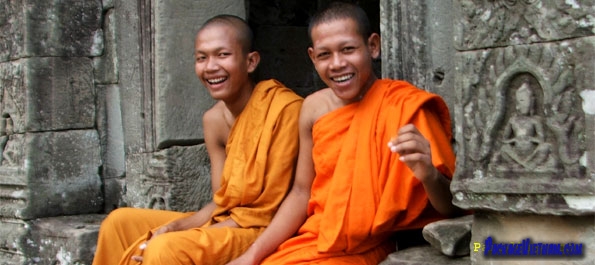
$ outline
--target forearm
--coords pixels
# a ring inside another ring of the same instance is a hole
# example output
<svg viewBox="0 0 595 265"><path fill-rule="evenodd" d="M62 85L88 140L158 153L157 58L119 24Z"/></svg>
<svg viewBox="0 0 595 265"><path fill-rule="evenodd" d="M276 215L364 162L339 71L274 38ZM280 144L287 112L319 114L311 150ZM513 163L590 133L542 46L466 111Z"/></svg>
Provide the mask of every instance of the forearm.
<svg viewBox="0 0 595 265"><path fill-rule="evenodd" d="M452 216L457 214L461 212L461 209L452 204L452 195L450 191L450 180L442 174L435 168L435 174L426 181L422 182L425 190L428 195L429 200L433 207L439 212L444 215L448 216Z"/></svg>
<svg viewBox="0 0 595 265"><path fill-rule="evenodd" d="M198 227L202 226L207 223L210 219L212 214L216 207L215 202L210 202L210 203L201 208L199 211L188 217L176 220L168 224L173 231L180 231Z"/></svg>
<svg viewBox="0 0 595 265"><path fill-rule="evenodd" d="M309 198L309 191L296 191L292 190L281 205L275 216L270 224L265 230L244 254L252 257L257 264L262 260L269 255L282 243L296 233L307 217L307 206Z"/></svg>

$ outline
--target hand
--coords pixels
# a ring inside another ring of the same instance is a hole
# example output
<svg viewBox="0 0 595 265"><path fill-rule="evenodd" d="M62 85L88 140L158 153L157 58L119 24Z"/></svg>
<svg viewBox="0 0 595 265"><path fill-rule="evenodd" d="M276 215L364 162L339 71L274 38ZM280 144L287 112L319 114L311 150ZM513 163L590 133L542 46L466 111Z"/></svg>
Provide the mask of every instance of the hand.
<svg viewBox="0 0 595 265"><path fill-rule="evenodd" d="M399 129L398 134L391 139L388 144L391 151L400 154L399 160L405 163L412 171L417 179L418 179L423 183L437 174L437 170L433 165L430 144L428 140L423 136L415 126L411 124L407 124Z"/></svg>
<svg viewBox="0 0 595 265"><path fill-rule="evenodd" d="M152 234L147 241L146 241L139 246L140 252L141 250L141 255L136 255L131 257L131 259L139 263L143 261L142 253L143 253L151 239L161 234L173 231L170 227L169 224L167 225L165 225L159 228L154 232Z"/></svg>

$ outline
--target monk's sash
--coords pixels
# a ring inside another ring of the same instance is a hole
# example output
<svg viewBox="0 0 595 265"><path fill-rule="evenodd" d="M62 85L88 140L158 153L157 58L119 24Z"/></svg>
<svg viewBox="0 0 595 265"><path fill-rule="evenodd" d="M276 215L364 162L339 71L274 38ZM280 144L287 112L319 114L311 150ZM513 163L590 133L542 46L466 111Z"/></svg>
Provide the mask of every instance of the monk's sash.
<svg viewBox="0 0 595 265"><path fill-rule="evenodd" d="M230 132L226 149L227 155L222 175L221 187L214 195L213 199L217 206L213 214L213 222L221 222L230 217L242 227L267 227L289 189L291 184L298 152L298 121L302 98L275 80L267 80L257 84L244 110L237 118Z"/></svg>
<svg viewBox="0 0 595 265"><path fill-rule="evenodd" d="M450 116L446 105L440 97L416 88L406 82L390 80L377 80L360 102L348 105L323 116L313 125L313 159L315 163L316 175L312 188L312 193L308 208L309 218L300 231L318 234L318 250L322 252L339 252L353 253L366 251L380 244L391 232L402 229L421 227L427 223L440 218L431 207L423 187L406 165L398 160L398 154L391 152L387 145L391 137L397 134L399 128L409 123L413 123L431 143L433 163L444 175L451 177L454 171L455 158L450 145L451 133ZM434 211L428 217L427 211Z"/></svg>

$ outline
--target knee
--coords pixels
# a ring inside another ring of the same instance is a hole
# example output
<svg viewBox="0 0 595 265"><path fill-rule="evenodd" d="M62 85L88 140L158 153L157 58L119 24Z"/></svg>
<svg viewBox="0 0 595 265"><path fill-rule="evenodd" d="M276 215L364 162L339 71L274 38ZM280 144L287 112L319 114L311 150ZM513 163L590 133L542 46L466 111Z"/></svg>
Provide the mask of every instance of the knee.
<svg viewBox="0 0 595 265"><path fill-rule="evenodd" d="M116 226L116 227L125 222L129 219L130 214L127 212L131 210L129 208L119 208L110 212L106 218L102 221L102 227L106 227L107 226L112 227Z"/></svg>
<svg viewBox="0 0 595 265"><path fill-rule="evenodd" d="M176 250L173 246L172 242L172 238L166 234L163 234L150 240L150 241L143 253L143 262L147 264L178 264L177 262L173 262L180 258Z"/></svg>

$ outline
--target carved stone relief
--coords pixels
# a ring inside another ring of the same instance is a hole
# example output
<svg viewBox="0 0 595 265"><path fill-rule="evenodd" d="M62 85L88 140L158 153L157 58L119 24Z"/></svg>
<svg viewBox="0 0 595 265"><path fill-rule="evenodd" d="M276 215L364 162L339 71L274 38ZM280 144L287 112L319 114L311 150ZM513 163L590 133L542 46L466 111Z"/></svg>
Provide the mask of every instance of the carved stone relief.
<svg viewBox="0 0 595 265"><path fill-rule="evenodd" d="M593 76L593 56L595 37L545 44L511 46L504 48L458 53L457 58L457 78L455 82L459 100L455 107L455 123L457 127L458 161L453 190L464 190L481 193L570 194L589 194L595 191L592 186L584 185L595 178L587 173L587 165L584 161L588 152L593 152L592 145L586 144L589 133L585 131L590 121L581 107L581 92L590 88L595 80Z"/></svg>
<svg viewBox="0 0 595 265"><path fill-rule="evenodd" d="M593 36L595 32L595 6L593 1L553 1L531 0L459 0L454 2L458 20L455 24L455 43L461 50L491 47L534 43L559 40L576 37Z"/></svg>

